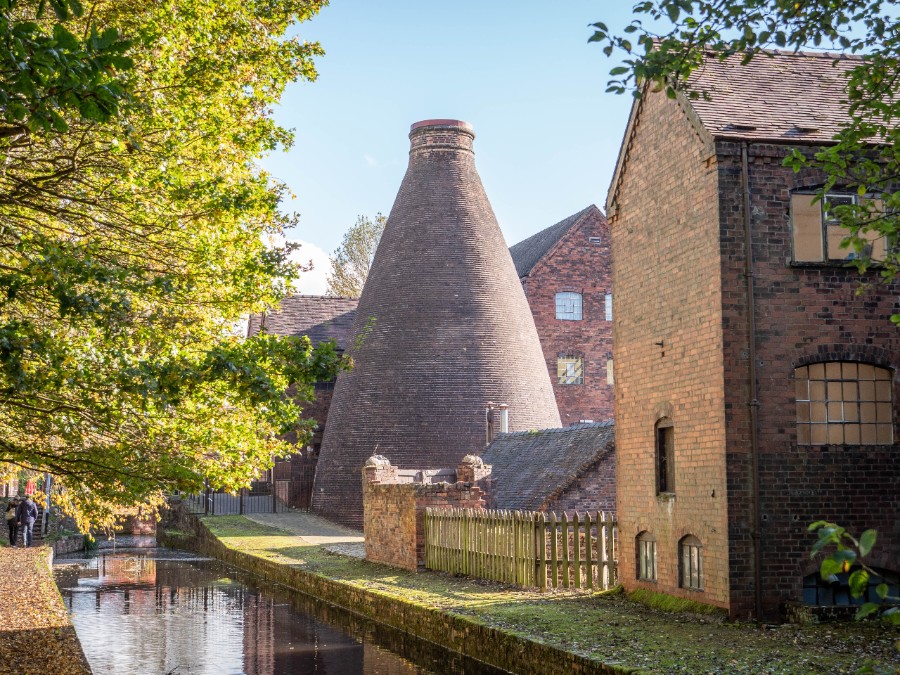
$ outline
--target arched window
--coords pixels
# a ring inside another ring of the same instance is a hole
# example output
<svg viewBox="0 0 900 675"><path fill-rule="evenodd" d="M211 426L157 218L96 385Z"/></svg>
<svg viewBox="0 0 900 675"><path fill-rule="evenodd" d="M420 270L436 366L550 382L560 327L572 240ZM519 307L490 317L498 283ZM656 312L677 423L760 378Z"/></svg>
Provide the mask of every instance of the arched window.
<svg viewBox="0 0 900 675"><path fill-rule="evenodd" d="M893 443L892 374L890 370L869 364L852 362L827 362L798 367L795 371L797 426L797 445L888 445Z"/></svg>
<svg viewBox="0 0 900 675"><path fill-rule="evenodd" d="M862 595L858 598L853 598L850 593L849 586L849 573L842 573L827 579L822 579L818 571L803 578L803 604L813 606L835 606L860 605L866 602L880 602L876 589L879 584L884 583L888 585L888 595L897 596L900 591L900 576L896 572L875 568L876 575L869 576L868 584Z"/></svg>
<svg viewBox="0 0 900 675"><path fill-rule="evenodd" d="M657 494L675 493L675 468L674 445L674 428L671 421L667 418L662 418L657 422L655 432L656 440L656 479Z"/></svg>
<svg viewBox="0 0 900 675"><path fill-rule="evenodd" d="M687 535L679 541L679 557L680 561L679 570L680 587L695 590L703 590L703 578L702 545L699 539L692 535Z"/></svg>
<svg viewBox="0 0 900 675"><path fill-rule="evenodd" d="M556 312L556 318L562 320L582 320L582 294L575 292L561 292L555 294Z"/></svg>
<svg viewBox="0 0 900 675"><path fill-rule="evenodd" d="M637 578L640 580L656 581L657 577L656 552L656 541L652 534L644 530L637 536L636 541Z"/></svg>

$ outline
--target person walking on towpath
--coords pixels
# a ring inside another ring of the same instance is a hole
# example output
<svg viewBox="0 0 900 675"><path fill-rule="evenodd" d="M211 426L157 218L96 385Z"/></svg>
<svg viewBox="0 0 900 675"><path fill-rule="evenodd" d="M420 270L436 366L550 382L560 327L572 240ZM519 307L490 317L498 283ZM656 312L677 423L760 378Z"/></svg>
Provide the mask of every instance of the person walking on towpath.
<svg viewBox="0 0 900 675"><path fill-rule="evenodd" d="M21 502L16 512L17 516L18 525L23 528L23 544L26 548L31 546L33 537L33 527L38 514L38 509L30 496L26 495L25 500Z"/></svg>
<svg viewBox="0 0 900 675"><path fill-rule="evenodd" d="M9 537L10 545L14 547L16 546L18 530L17 519L17 514L18 498L13 497L8 502L5 514L9 532Z"/></svg>

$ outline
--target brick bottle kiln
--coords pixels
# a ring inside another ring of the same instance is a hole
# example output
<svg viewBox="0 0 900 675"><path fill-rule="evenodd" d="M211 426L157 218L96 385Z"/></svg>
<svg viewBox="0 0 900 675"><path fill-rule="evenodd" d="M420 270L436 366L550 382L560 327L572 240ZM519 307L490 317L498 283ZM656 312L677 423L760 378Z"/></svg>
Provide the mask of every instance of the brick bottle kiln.
<svg viewBox="0 0 900 675"><path fill-rule="evenodd" d="M560 427L560 418L533 319L505 242L474 164L472 126L458 120L428 120L412 125L410 161L360 299L347 351L355 359L355 369L339 376L326 427L314 486L313 511L337 521L359 527L362 519L361 470L366 459L377 451L398 465L413 468L455 466L462 457L483 447L485 440L485 403L492 401L510 404L510 431Z"/></svg>

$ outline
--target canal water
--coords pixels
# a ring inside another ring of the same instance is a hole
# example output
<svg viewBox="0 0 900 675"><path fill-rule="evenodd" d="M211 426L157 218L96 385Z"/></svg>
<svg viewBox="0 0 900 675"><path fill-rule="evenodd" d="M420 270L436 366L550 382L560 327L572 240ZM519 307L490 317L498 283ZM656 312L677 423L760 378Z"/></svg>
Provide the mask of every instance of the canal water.
<svg viewBox="0 0 900 675"><path fill-rule="evenodd" d="M261 581L251 575L208 558L164 548L110 550L58 557L54 562L55 577L85 653L95 674L233 674L359 674L403 675L409 673L464 673L482 674L502 672L382 625L356 616L298 592Z"/></svg>

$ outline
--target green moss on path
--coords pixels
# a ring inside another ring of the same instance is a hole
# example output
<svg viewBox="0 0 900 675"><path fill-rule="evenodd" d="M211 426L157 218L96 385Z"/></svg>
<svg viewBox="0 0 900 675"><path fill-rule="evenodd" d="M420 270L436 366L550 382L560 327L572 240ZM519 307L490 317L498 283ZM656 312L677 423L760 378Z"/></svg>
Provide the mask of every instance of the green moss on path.
<svg viewBox="0 0 900 675"><path fill-rule="evenodd" d="M543 593L429 571L417 574L331 553L305 542L302 537L237 516L204 517L203 523L225 546L415 605L444 612L541 643L552 645L606 664L666 673L852 673L871 663L888 672L900 672L900 655L893 644L900 638L900 630L878 623L767 627L723 622L721 618L663 611L627 600L624 594L557 591Z"/></svg>

